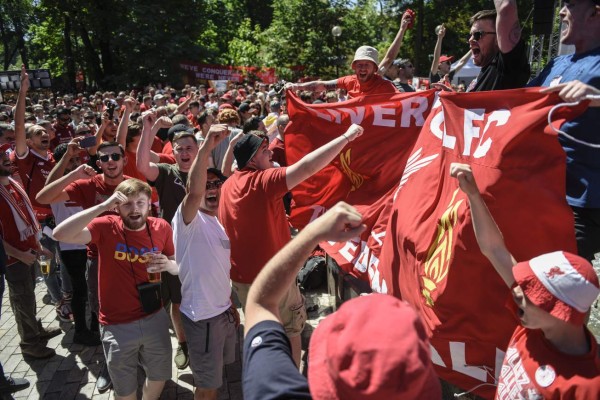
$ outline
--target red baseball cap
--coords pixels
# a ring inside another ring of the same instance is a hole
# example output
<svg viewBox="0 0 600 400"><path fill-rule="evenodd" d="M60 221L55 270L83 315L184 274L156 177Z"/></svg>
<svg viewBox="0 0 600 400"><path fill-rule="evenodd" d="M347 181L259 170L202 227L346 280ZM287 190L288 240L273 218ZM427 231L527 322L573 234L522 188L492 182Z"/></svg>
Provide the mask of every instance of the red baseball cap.
<svg viewBox="0 0 600 400"><path fill-rule="evenodd" d="M600 293L600 286L597 275L589 261L577 255L561 251L557 251L539 256L525 262L520 262L513 267L513 276L527 298L535 305L560 320L578 325L583 324L586 313Z"/></svg>
<svg viewBox="0 0 600 400"><path fill-rule="evenodd" d="M234 108L231 104L227 103L224 103L220 105L218 109L219 109L219 111L227 108L234 109Z"/></svg>
<svg viewBox="0 0 600 400"><path fill-rule="evenodd" d="M316 400L346 400L417 399L424 400L441 398L441 390L439 380L433 368L430 355L430 346L423 324L414 310L406 303L389 295L374 294L353 299L343 304L338 311L321 321L313 333L310 342L308 379L311 396Z"/></svg>
<svg viewBox="0 0 600 400"><path fill-rule="evenodd" d="M451 62L450 63L454 60L454 57L452 56L442 55L441 57L440 55L439 63L447 62Z"/></svg>

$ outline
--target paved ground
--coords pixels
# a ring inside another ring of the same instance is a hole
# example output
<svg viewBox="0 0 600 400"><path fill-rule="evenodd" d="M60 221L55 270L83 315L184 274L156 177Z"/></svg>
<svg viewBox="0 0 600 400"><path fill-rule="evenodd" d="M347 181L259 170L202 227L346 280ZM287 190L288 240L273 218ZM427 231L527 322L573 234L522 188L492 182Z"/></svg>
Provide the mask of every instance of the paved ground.
<svg viewBox="0 0 600 400"><path fill-rule="evenodd" d="M9 303L7 287L2 300L2 313L0 321L0 359L4 367L5 373L17 377L23 377L29 380L31 385L28 389L15 393L12 397L8 396L4 399L53 399L68 400L75 399L82 400L87 399L96 400L113 398L112 390L101 394L96 387L96 380L103 361L102 347L87 347L71 343L74 331L71 323L59 323L55 318L56 314L53 306L44 304L42 300L46 292L44 284L36 284L36 294L38 309L38 316L45 326L60 326L65 333L50 340L48 346L54 348L57 354L53 357L45 360L24 359L18 346L19 338ZM190 369L177 370L173 364L173 381L168 381L160 399L193 399L193 382ZM241 376L240 341L238 340L238 355L235 363L225 367L224 376L225 382L218 394L220 400L235 400L242 399ZM306 347L312 329L327 311L323 312L328 304L327 296L310 295L306 302L309 307L318 302L322 304L320 316L318 311L310 313L309 325L305 331L306 336L303 341ZM138 377L141 383L143 379L143 371L139 369ZM173 349L176 349L177 342L172 334ZM239 338L242 338L243 327L240 327ZM141 389L138 397L141 398Z"/></svg>

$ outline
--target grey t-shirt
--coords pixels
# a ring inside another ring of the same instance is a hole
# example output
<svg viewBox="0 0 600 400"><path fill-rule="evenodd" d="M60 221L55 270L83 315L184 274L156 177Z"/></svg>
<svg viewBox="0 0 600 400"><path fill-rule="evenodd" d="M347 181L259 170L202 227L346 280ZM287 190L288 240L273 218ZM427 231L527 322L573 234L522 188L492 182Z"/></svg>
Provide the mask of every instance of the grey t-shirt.
<svg viewBox="0 0 600 400"><path fill-rule="evenodd" d="M221 142L212 150L211 154L215 167L220 170L222 169L222 163L224 159L227 149L232 138L236 136L242 130L237 128L231 128L231 134Z"/></svg>
<svg viewBox="0 0 600 400"><path fill-rule="evenodd" d="M160 209L162 218L171 223L179 205L183 200L186 194L186 185L188 172L181 172L176 164L159 163L157 166L159 170L159 174L157 178L154 182L148 181L151 186L156 187L159 197Z"/></svg>

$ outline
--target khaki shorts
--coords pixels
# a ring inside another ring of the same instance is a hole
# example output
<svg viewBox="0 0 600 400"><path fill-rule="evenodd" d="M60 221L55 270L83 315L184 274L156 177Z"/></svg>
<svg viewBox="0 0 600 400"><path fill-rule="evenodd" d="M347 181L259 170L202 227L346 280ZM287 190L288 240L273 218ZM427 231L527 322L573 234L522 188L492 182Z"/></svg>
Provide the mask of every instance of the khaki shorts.
<svg viewBox="0 0 600 400"><path fill-rule="evenodd" d="M292 337L298 336L302 333L307 317L304 298L300 292L298 287L294 282L287 292L279 307L279 315L287 336ZM232 286L245 312L245 307L249 290L251 285L232 281Z"/></svg>

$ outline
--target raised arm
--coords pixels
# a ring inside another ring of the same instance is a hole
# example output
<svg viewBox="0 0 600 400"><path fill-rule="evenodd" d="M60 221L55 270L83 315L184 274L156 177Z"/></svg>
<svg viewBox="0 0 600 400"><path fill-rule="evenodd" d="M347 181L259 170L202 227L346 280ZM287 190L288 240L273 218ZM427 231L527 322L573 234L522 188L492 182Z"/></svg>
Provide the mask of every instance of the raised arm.
<svg viewBox="0 0 600 400"><path fill-rule="evenodd" d="M186 111L189 107L190 102L196 97L194 96L188 96L185 101L178 106L175 112L175 114L181 114Z"/></svg>
<svg viewBox="0 0 600 400"><path fill-rule="evenodd" d="M64 176L66 170L69 164L70 160L78 155L81 150L79 143L83 137L74 137L69 143L66 151L61 159L55 166L51 171L46 179L45 186Z"/></svg>
<svg viewBox="0 0 600 400"><path fill-rule="evenodd" d="M122 117L119 123L116 138L116 142L120 144L124 149L128 148L126 146L127 131L130 119L130 116L133 110L133 106L135 102L135 100L128 97L124 100L123 104L125 105L125 109Z"/></svg>
<svg viewBox="0 0 600 400"><path fill-rule="evenodd" d="M171 120L165 116L156 120L156 113L153 111L148 111L143 114L143 125L141 138L137 149L136 168L145 176L148 181L154 182L157 178L159 174L159 170L155 162L156 158L155 153L151 152L151 147L157 132L161 128L168 128L172 126Z"/></svg>
<svg viewBox="0 0 600 400"><path fill-rule="evenodd" d="M88 153L90 156L94 156L97 154L97 150L99 146L102 142L103 134L106 129L111 121L107 112L104 112L102 115L101 124L95 134L96 140L96 145L92 147L87 149Z"/></svg>
<svg viewBox="0 0 600 400"><path fill-rule="evenodd" d="M517 44L521 37L521 29L518 17L518 11L516 3L516 0L494 0L495 8L497 13L496 26L497 37L499 48L502 53L509 53Z"/></svg>
<svg viewBox="0 0 600 400"><path fill-rule="evenodd" d="M241 139L245 132L241 131L237 135L233 137L230 141L222 162L221 169L222 173L226 176L230 176L233 172L232 170L234 157L233 153L233 149L236 143Z"/></svg>
<svg viewBox="0 0 600 400"><path fill-rule="evenodd" d="M96 171L89 165L83 164L68 174L57 179L50 183L46 183L43 189L38 192L35 199L41 204L50 204L62 201L66 201L69 200L69 196L65 191L66 187L73 182L80 179L86 179L96 175ZM52 171L50 175L59 175ZM53 171L58 167L58 163L53 169Z"/></svg>
<svg viewBox="0 0 600 400"><path fill-rule="evenodd" d="M208 160L211 151L227 136L229 132L226 124L212 125L205 139L201 144L188 175L188 188L187 193L182 203L182 214L185 225L191 223L196 215L206 191Z"/></svg>
<svg viewBox="0 0 600 400"><path fill-rule="evenodd" d="M443 38L444 38L446 31L446 27L442 24L440 29L437 35L437 39L436 44L434 50L434 55L431 67L431 75L437 74L439 65L439 61L441 54Z"/></svg>
<svg viewBox="0 0 600 400"><path fill-rule="evenodd" d="M127 202L127 198L122 192L114 192L112 196L102 203L82 211L68 218L54 228L53 233L54 238L58 241L75 244L88 244L92 238L87 226L93 219L105 212L113 209L118 205Z"/></svg>
<svg viewBox="0 0 600 400"><path fill-rule="evenodd" d="M345 133L306 155L296 163L288 167L286 171L286 179L288 191L292 189L296 186L328 165L345 146L363 133L363 128L357 124L352 124Z"/></svg>
<svg viewBox="0 0 600 400"><path fill-rule="evenodd" d="M378 68L380 74L384 75L387 70L397 56L402 45L403 38L406 31L408 27L412 20L411 14L404 13L402 17L400 26L398 31L392 43L388 49L384 57L380 62Z"/></svg>
<svg viewBox="0 0 600 400"><path fill-rule="evenodd" d="M451 176L458 179L461 190L467 195L470 205L474 232L481 251L490 261L498 273L510 288L515 281L512 272L512 267L517 263L506 247L503 237L499 229L489 211L480 193L469 165L464 164L452 163L450 169Z"/></svg>
<svg viewBox="0 0 600 400"><path fill-rule="evenodd" d="M24 65L22 65L20 75L20 86L15 109L14 124L15 122L15 149L17 157L24 157L28 150L25 131L25 112L27 91L28 91L30 84L29 78Z"/></svg>
<svg viewBox="0 0 600 400"><path fill-rule="evenodd" d="M342 242L358 236L366 229L365 225L361 223L362 217L353 207L345 203L340 202L312 223L308 225L290 242L269 261L256 278L250 289L246 306L245 333L258 323L267 320L280 321L279 312L279 305L284 295L294 280L301 267L317 244L323 241L331 241Z"/></svg>

